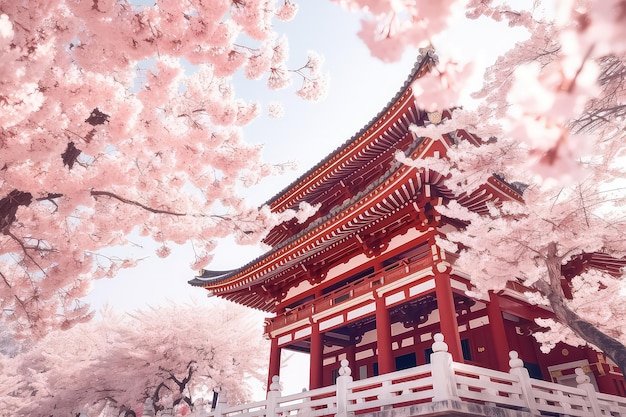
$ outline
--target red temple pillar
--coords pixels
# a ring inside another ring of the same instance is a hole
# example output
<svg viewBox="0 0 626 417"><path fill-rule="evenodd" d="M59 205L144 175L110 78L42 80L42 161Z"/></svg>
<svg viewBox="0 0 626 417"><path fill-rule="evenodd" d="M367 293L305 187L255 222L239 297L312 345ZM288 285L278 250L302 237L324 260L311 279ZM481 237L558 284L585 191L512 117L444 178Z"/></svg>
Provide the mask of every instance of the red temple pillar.
<svg viewBox="0 0 626 417"><path fill-rule="evenodd" d="M376 327L378 354L378 368L379 374L385 374L395 371L395 365L392 352L391 323L390 314L385 305L385 301L383 296L378 296L375 301L376 313Z"/></svg>
<svg viewBox="0 0 626 417"><path fill-rule="evenodd" d="M322 335L319 330L319 323L312 323L312 331L310 341L310 373L309 388L310 390L322 387L323 385L323 342Z"/></svg>
<svg viewBox="0 0 626 417"><path fill-rule="evenodd" d="M509 353L510 349L507 338L501 309L499 303L499 296L496 294L490 291L489 296L490 299L487 305L487 310L489 321L489 325L492 332L493 341L498 369L502 371L507 371L510 369L509 362Z"/></svg>
<svg viewBox="0 0 626 417"><path fill-rule="evenodd" d="M276 375L279 376L280 372L281 353L281 349L278 345L278 338L276 337L271 339L270 355L269 364L267 390L269 392L272 381L272 377Z"/></svg>
<svg viewBox="0 0 626 417"><path fill-rule="evenodd" d="M346 360L348 361L348 365L352 371L352 375L354 380L358 380L359 378L357 374L356 361L356 347L354 343L354 338L350 339L351 344L345 348L346 356Z"/></svg>
<svg viewBox="0 0 626 417"><path fill-rule="evenodd" d="M440 329L449 348L449 352L452 356L454 362L463 362L463 357L454 300L449 273L446 271L441 273L435 266L435 290L440 320Z"/></svg>

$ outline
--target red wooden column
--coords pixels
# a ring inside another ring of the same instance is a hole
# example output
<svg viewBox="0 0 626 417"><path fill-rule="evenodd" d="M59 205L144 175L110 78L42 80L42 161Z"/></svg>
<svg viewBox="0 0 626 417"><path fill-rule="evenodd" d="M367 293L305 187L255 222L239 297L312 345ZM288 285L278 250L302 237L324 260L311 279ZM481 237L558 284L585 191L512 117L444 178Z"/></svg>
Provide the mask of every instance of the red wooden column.
<svg viewBox="0 0 626 417"><path fill-rule="evenodd" d="M489 321L489 326L491 330L494 344L495 354L499 370L503 371L507 371L510 369L509 362L509 353L510 349L506 335L502 313L499 303L499 296L491 291L490 290L489 295L490 300L487 306L487 310Z"/></svg>
<svg viewBox="0 0 626 417"><path fill-rule="evenodd" d="M442 267L442 263L433 268L435 275L435 290L440 319L440 326L444 339L448 346L448 350L455 362L463 362L463 356L461 347L459 331L456 316L455 306L449 273L449 268ZM440 271L440 268L445 271Z"/></svg>
<svg viewBox="0 0 626 417"><path fill-rule="evenodd" d="M395 365L392 350L391 327L390 315L388 310L385 305L384 296L376 296L375 303L376 327L378 354L378 368L379 374L385 374L395 371Z"/></svg>
<svg viewBox="0 0 626 417"><path fill-rule="evenodd" d="M310 341L310 373L309 388L310 390L322 387L323 383L323 342L322 335L319 330L319 323L312 323L312 331Z"/></svg>
<svg viewBox="0 0 626 417"><path fill-rule="evenodd" d="M346 355L346 359L352 372L353 379L358 380L359 378L357 374L358 370L356 366L356 346L353 338L351 336L350 340L351 344L345 348Z"/></svg>
<svg viewBox="0 0 626 417"><path fill-rule="evenodd" d="M276 337L271 339L268 378L267 389L269 393L269 391L273 376L278 375L279 377L280 369L281 349L278 345L278 338Z"/></svg>

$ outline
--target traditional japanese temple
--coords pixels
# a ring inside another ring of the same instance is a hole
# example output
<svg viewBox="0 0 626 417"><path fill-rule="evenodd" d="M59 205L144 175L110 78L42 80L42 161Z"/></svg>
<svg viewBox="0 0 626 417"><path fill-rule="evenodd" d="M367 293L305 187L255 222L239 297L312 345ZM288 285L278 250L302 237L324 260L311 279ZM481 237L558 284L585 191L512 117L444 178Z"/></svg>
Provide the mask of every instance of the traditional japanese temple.
<svg viewBox="0 0 626 417"><path fill-rule="evenodd" d="M434 239L462 226L458 221L440 216L436 207L452 199L479 214L487 211L487 203L522 199L522 190L494 175L477 192L457 197L445 187L443 176L432 170L409 167L398 162L394 155L400 151L412 158L443 157L455 142L463 140L479 143L468 131L458 131L439 137L417 137L408 129L412 125L424 126L452 116L448 111L428 113L417 107L410 84L429 70L435 58L430 51L422 53L401 90L372 121L327 157L266 203L275 212L296 208L303 200L320 209L303 223L292 220L276 226L263 240L272 248L269 252L236 270L221 272L205 270L189 284L205 288L215 295L269 313L264 333L272 341L268 378L279 374L281 350L303 351L310 355L310 389L334 384L342 360L347 358L356 381L429 362L434 333L442 333L454 361L469 363L500 371L509 371L509 350L517 351L531 377L568 385L575 384L574 368L581 368L601 392L626 395L622 372L602 354L591 349L558 344L549 354L542 353L531 333L540 329L533 319L554 316L547 308L529 304L524 294L527 289L513 282L504 290L482 299L469 298L471 271L457 269L454 262L455 255L442 250Z"/></svg>

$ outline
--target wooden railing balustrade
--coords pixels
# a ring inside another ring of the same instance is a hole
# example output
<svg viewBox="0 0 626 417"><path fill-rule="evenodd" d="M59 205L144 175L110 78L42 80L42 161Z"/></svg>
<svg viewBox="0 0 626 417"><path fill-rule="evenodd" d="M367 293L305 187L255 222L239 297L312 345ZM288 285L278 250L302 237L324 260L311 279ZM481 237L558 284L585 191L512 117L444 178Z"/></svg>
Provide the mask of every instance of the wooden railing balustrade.
<svg viewBox="0 0 626 417"><path fill-rule="evenodd" d="M433 264L429 249L422 254L388 265L384 269L376 271L345 286L336 290L323 295L320 299L308 301L274 318L268 319L266 322L265 333L269 333L310 317L314 314L325 311L337 305L364 294L370 293L372 289L378 286L390 284L404 278L409 275L431 267Z"/></svg>
<svg viewBox="0 0 626 417"><path fill-rule="evenodd" d="M336 385L285 396L280 395L278 377L274 377L266 400L245 405L230 407L222 394L214 410L195 410L189 417L286 417L290 416L311 417L349 417L376 412L378 416L392 409L403 408L401 415L439 416L447 414L454 415L478 416L491 415L518 417L522 415L535 415L589 417L626 417L626 398L596 392L588 377L579 367L576 371L576 387L567 386L530 378L516 352L510 352L510 372L502 372L467 364L453 362L441 334L435 334L432 348L431 363L404 370L356 381L352 380L351 371L346 360L342 360Z"/></svg>

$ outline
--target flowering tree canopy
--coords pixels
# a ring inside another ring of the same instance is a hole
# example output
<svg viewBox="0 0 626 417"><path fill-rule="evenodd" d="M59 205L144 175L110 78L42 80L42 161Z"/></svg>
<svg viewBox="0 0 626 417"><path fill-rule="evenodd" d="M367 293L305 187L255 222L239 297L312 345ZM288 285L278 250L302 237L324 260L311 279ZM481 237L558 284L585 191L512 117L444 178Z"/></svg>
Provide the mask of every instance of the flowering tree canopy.
<svg viewBox="0 0 626 417"><path fill-rule="evenodd" d="M432 72L412 85L417 99L429 111L457 108L451 119L413 131L419 137L436 137L462 129L483 139L478 147L460 139L448 149L445 159L408 160L401 154L398 158L421 169L432 169L449 176L446 185L458 195L475 192L493 174L516 186L524 201L494 202L488 216L474 214L452 201L437 208L442 215L464 221L466 227L438 241L447 250L461 253L457 263L471 274L476 293L502 290L510 280L520 282L530 289L528 296L533 302L550 306L558 320L539 320L547 332L535 335L547 350L560 340L573 344L589 343L607 353L622 369L626 369L626 340L624 267L626 263L626 183L626 3L622 0L598 1L554 1L541 16L535 2L525 11L483 0L457 1L372 2L356 0L347 2L367 12L361 35L375 56L388 60L396 59L405 46L434 46L441 59ZM437 36L449 29L450 21L458 11L473 19L490 19L527 30L526 39L512 47L486 71L483 88L473 95L481 101L476 109L463 100L463 90L476 69L470 57L437 46Z"/></svg>
<svg viewBox="0 0 626 417"><path fill-rule="evenodd" d="M296 94L314 101L323 95L327 77L321 73L319 57L312 52L305 64L292 70L287 67L288 42L271 28L273 19L290 20L298 8L288 0L157 1L154 6L137 6L128 1L75 1L53 0L40 3L13 1L0 4L0 270L0 311L18 333L42 335L52 328L65 328L91 317L88 307L77 301L87 293L90 280L114 275L119 268L132 267L137 260L105 257L100 249L123 244L132 230L159 242L158 256L168 256L170 243L192 242L196 255L195 268L207 264L215 239L232 233L241 242L255 242L275 221L268 211L247 206L235 188L252 184L281 168L260 162L260 148L243 142L241 128L259 115L262 105L237 98L230 77L239 70L249 79L263 79L271 89L287 87L295 76L302 83ZM280 108L273 106L270 112L277 116Z"/></svg>
<svg viewBox="0 0 626 417"><path fill-rule="evenodd" d="M223 303L212 307L196 305L175 306L171 305L121 316L105 311L103 319L77 325L66 331L55 330L36 342L26 351L12 358L0 356L0 415L14 416L29 415L66 416L83 412L89 415L98 415L105 408L114 416L131 409L139 417L147 398L156 411L171 407L190 408L201 406L197 400L208 397L215 390L226 392L230 402L241 403L250 400L252 387L242 381L259 380L264 371L268 345L261 336L258 320L241 306Z"/></svg>
<svg viewBox="0 0 626 417"><path fill-rule="evenodd" d="M126 1L49 1L37 8L13 1L0 5L0 188L0 307L17 332L43 334L52 327L66 328L91 316L87 307L77 302L94 278L114 275L119 268L134 266L135 259L104 258L100 249L123 243L133 229L161 243L158 255L168 256L168 243L194 242L196 267L207 264L214 238L234 233L241 241L256 241L276 220L267 211L248 207L236 191L237 185L250 185L279 168L259 162L259 149L243 142L240 129L259 113L261 105L237 99L229 77L240 69L250 79L264 78L270 88L285 88L294 76L301 78L300 97L315 100L321 96L325 81L314 53L301 68L287 68L288 42L271 28L272 19L290 20L297 8L291 1L260 0L159 1L153 6L135 6ZM449 148L446 159L412 163L449 174L448 187L459 194L472 192L492 174L524 185L523 203L494 204L489 216L478 217L452 204L438 208L442 214L468 223L464 231L449 234L440 244L455 251L454 242L462 243L460 265L467 265L478 292L501 289L509 280L520 281L533 290L534 301L551 305L560 322L542 323L565 340L595 344L626 370L621 302L623 289L621 263L624 258L624 154L626 7L623 0L550 2L541 16L534 3L524 10L485 0L341 0L345 6L366 12L359 35L375 56L386 61L396 60L407 46L435 47L440 59L432 72L412 85L419 103L428 111L462 107L451 120L414 131L419 136L439 135L462 128L484 139L479 148L462 141ZM472 55L472 44L450 49L437 44L458 17L498 21L527 31L527 39L502 55L484 76L484 87L474 95L482 103L472 111L463 98L470 80L482 74ZM279 118L283 110L272 103L268 113ZM574 333L560 331L564 324ZM548 333L546 341L558 339Z"/></svg>

